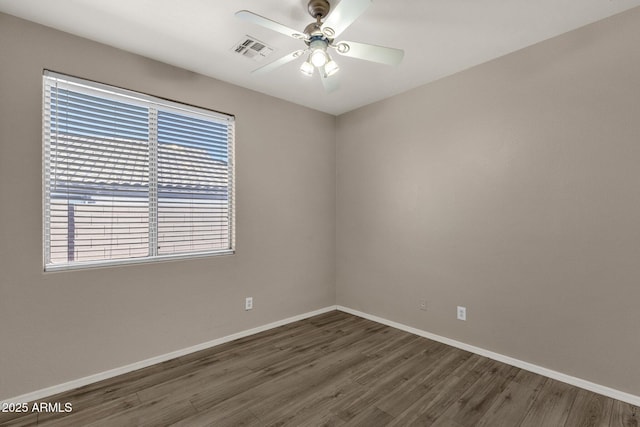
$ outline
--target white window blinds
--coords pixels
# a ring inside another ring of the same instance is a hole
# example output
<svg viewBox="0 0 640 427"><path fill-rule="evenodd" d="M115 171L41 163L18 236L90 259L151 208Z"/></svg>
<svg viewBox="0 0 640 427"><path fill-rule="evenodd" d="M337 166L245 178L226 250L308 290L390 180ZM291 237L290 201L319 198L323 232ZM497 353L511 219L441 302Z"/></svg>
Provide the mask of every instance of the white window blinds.
<svg viewBox="0 0 640 427"><path fill-rule="evenodd" d="M149 259L183 257L232 252L234 240L233 183L233 117L45 71L44 80L44 256L46 270L128 262L137 262Z"/></svg>

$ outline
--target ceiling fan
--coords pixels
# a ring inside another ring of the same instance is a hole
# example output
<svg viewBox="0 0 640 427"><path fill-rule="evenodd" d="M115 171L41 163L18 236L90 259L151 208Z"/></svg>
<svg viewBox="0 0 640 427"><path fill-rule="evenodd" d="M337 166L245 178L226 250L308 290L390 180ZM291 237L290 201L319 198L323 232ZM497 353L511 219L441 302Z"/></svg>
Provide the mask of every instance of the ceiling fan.
<svg viewBox="0 0 640 427"><path fill-rule="evenodd" d="M370 5L372 0L342 0L329 15L331 7L327 0L310 0L308 4L308 12L316 21L311 23L301 32L297 31L279 23L244 9L234 14L240 19L257 24L293 38L301 40L306 44L306 48L295 51L283 57L252 71L254 73L260 73L267 72L292 61L308 53L308 58L300 65L300 70L304 75L312 76L317 68L326 91L330 92L338 88L335 79L329 79L339 70L339 66L329 55L328 48L334 49L339 55L390 65L397 65L403 60L404 50L350 41L335 41Z"/></svg>

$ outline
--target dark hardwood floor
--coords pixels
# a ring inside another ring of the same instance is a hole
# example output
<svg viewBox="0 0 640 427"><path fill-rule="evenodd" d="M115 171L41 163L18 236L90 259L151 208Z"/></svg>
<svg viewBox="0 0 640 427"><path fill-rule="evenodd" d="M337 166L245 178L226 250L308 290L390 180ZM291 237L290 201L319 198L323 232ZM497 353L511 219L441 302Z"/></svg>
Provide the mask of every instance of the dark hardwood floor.
<svg viewBox="0 0 640 427"><path fill-rule="evenodd" d="M5 426L246 426L409 426L413 425L459 427L463 426L556 427L592 426L597 427L639 427L639 408L461 350L341 312L334 311L117 377L44 399L44 402L72 403L73 411L66 414L32 413L22 416L15 414L0 414L0 425Z"/></svg>

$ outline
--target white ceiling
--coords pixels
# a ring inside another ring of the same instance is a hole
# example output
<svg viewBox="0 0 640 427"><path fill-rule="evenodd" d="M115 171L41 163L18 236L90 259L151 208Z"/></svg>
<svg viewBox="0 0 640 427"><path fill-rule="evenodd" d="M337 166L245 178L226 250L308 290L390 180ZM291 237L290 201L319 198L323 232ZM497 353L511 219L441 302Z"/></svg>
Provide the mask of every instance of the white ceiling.
<svg viewBox="0 0 640 427"><path fill-rule="evenodd" d="M266 74L252 75L251 70L305 46L303 42L234 18L235 11L246 9L301 31L313 20L307 13L307 0L0 0L0 11L264 93L336 115L424 84L626 10L640 5L640 0L376 0L365 13L338 38L405 49L405 58L399 66L394 67L338 56L340 89L326 94L317 75L313 78L305 77L298 70L302 58ZM275 48L275 52L262 63L234 54L232 47L246 35L250 35ZM339 2L329 0L333 7Z"/></svg>

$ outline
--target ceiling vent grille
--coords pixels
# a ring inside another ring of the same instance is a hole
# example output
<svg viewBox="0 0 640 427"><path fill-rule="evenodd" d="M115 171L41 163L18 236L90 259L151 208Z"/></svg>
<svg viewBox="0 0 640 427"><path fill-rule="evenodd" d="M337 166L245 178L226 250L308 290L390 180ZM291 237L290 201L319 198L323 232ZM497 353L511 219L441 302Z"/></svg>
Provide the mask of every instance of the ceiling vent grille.
<svg viewBox="0 0 640 427"><path fill-rule="evenodd" d="M247 35L241 40L232 47L232 51L238 54L246 57L251 59L255 61L260 61L270 55L275 49L258 40L252 37Z"/></svg>

